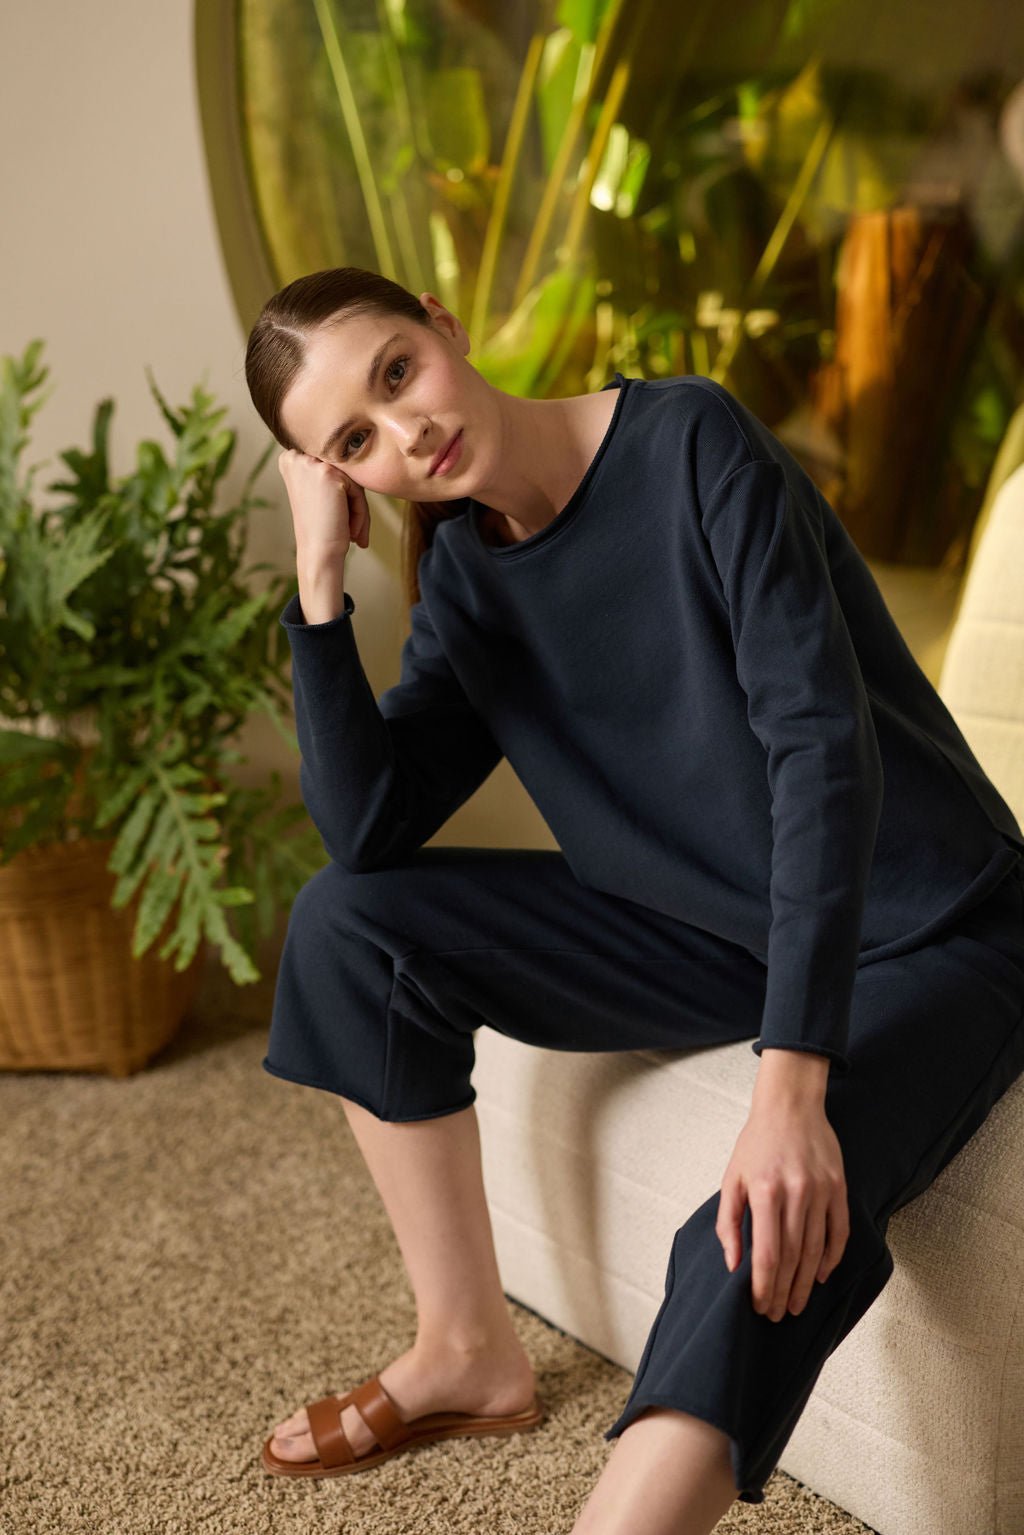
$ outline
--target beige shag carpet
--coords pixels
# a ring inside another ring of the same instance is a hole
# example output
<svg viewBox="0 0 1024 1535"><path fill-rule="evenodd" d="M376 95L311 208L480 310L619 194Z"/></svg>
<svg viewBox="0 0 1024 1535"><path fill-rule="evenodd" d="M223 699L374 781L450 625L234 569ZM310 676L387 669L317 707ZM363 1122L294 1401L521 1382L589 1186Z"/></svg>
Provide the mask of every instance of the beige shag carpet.
<svg viewBox="0 0 1024 1535"><path fill-rule="evenodd" d="M625 1401L631 1376L526 1309L511 1308L551 1415L531 1434L433 1444L357 1476L294 1482L264 1474L258 1451L274 1424L310 1399L349 1388L409 1346L415 1332L412 1299L396 1241L339 1103L330 1095L272 1078L262 1070L274 964L272 955L259 985L238 989L212 960L197 1004L177 1036L146 1068L127 1080L89 1074L0 1072L0 1334L0 1530L5 1535L400 1535L562 1535L570 1529L613 1447L601 1437ZM866 1527L777 1470L761 1506L736 1503L717 1530L782 1535L864 1535Z"/></svg>

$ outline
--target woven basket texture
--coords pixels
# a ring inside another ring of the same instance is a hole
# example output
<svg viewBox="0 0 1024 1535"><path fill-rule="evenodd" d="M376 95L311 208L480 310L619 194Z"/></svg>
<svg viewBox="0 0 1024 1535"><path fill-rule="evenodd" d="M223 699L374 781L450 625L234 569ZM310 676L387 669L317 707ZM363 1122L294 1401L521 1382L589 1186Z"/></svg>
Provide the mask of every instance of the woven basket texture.
<svg viewBox="0 0 1024 1535"><path fill-rule="evenodd" d="M105 868L113 846L112 840L79 839L24 849L0 871L0 1069L98 1071L124 1077L142 1068L174 1035L194 999L203 970L207 944L202 940L190 965L180 973L172 961L157 958L170 923L140 958L130 952L140 891L118 912L110 904L117 877Z"/></svg>

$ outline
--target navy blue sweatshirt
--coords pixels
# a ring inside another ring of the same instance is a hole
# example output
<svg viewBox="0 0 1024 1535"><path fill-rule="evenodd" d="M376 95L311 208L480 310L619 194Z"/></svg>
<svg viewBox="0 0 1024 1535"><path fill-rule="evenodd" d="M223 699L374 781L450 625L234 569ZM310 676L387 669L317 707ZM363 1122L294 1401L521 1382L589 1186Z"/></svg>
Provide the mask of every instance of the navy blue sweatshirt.
<svg viewBox="0 0 1024 1535"><path fill-rule="evenodd" d="M615 374L615 412L583 479L554 521L521 542L497 547L483 541L480 502L455 501L417 566L421 592L402 651L400 681L375 701L357 653L351 593L330 622L306 625L297 593L280 614L290 639L302 796L330 857L354 872L391 865L425 843L506 755L580 882L679 918L741 946L768 966L757 1055L766 1046L818 1052L846 1072L849 1011L856 967L918 947L988 893L1024 851L1020 827L907 646L866 563L831 506L783 443L724 387L699 375L640 381Z"/></svg>

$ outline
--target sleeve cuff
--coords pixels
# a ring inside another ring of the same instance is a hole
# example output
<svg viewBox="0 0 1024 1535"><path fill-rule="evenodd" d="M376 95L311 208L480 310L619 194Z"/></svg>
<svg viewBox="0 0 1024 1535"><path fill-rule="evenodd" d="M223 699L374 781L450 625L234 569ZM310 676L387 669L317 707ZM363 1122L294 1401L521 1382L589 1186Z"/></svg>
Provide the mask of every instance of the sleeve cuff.
<svg viewBox="0 0 1024 1535"><path fill-rule="evenodd" d="M354 611L355 605L351 593L346 591L344 595L344 610L332 619L318 624L307 623L304 618L298 592L291 597L279 616L279 623L286 629L317 630L329 630L342 624Z"/></svg>
<svg viewBox="0 0 1024 1535"><path fill-rule="evenodd" d="M763 1048L775 1048L813 1053L827 1057L833 1064L833 1069L842 1074L849 1073L850 1063L848 1056L830 1047L815 1045L800 1041L773 1041L769 1044L758 1037L751 1045L752 1051L760 1058Z"/></svg>

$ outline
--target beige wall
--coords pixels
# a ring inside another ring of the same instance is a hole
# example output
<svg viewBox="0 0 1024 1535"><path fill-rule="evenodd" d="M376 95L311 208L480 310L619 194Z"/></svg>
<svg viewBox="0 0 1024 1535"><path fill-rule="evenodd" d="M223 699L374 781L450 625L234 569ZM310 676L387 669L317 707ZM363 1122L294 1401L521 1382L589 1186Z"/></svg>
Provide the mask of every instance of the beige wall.
<svg viewBox="0 0 1024 1535"><path fill-rule="evenodd" d="M85 4L56 0L44 6L6 5L0 21L0 125L3 231L0 241L0 279L3 295L0 351L20 353L32 337L44 338L51 396L37 417L27 462L45 461L36 478L39 491L63 470L57 451L88 444L94 407L107 394L117 401L110 433L113 473L131 469L138 439L149 436L171 445L144 374L147 364L171 403L183 403L199 381L225 406L239 440L226 492L234 493L270 439L249 400L243 373L245 342L227 284L207 182L194 75L191 0L102 0ZM397 680L400 642L407 627L396 575L372 548L352 555L346 580L358 606L354 621L359 650L375 695ZM551 834L505 762L435 841L554 847ZM288 504L272 456L257 488L274 503L252 513L248 557L292 571L294 548ZM285 746L268 722L253 720L239 742L251 761L238 776L259 781L276 765L297 794L298 755ZM382 536L388 508L380 507Z"/></svg>

